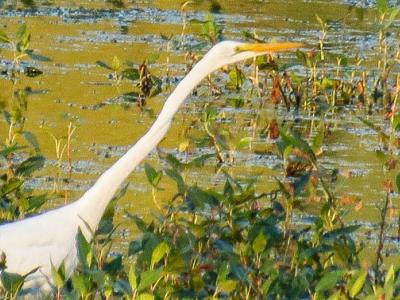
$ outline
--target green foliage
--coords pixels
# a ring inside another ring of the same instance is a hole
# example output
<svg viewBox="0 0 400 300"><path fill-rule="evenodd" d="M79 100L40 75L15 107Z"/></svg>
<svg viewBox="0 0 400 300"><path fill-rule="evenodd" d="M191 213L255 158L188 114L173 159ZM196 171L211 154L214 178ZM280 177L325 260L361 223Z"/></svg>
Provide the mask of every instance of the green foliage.
<svg viewBox="0 0 400 300"><path fill-rule="evenodd" d="M157 77L150 72L146 60L142 65L138 66L130 61L123 62L115 55L110 65L102 61L96 61L97 65L103 68L113 72L112 77L115 81L117 86L119 86L125 78L132 82L135 86L135 90L132 92L124 94L123 96L127 101L132 102L137 102L140 106L144 104L144 99L149 97L153 97L160 93L162 89L162 83L161 79Z"/></svg>
<svg viewBox="0 0 400 300"><path fill-rule="evenodd" d="M223 35L222 34L223 29L222 28L217 22L212 14L208 14L205 18L205 20L204 21L198 20L195 19L190 22L193 24L197 24L201 25L201 28L202 32L200 35L206 39L206 40L212 44L215 44L222 40Z"/></svg>
<svg viewBox="0 0 400 300"><path fill-rule="evenodd" d="M19 75L21 71L20 66L21 60L28 56L32 59L40 61L46 60L50 60L49 58L39 55L35 54L31 48L30 50L31 33L29 32L26 24L22 23L14 37L12 38L4 32L0 30L0 43L6 43L11 45L13 52L12 66L5 72L12 81ZM31 77L35 77L41 75L43 72L36 67L32 66L26 66L23 71L26 76Z"/></svg>
<svg viewBox="0 0 400 300"><path fill-rule="evenodd" d="M161 179L163 173L160 171L157 172L152 166L146 163L145 166L145 172L148 180L153 187L158 189L158 186Z"/></svg>
<svg viewBox="0 0 400 300"><path fill-rule="evenodd" d="M377 5L378 11L381 15L382 14L386 13L389 7L388 0L377 0Z"/></svg>
<svg viewBox="0 0 400 300"><path fill-rule="evenodd" d="M321 32L319 43L314 49L297 51L296 56L305 71L298 74L286 71L290 66L273 55L259 56L253 63L252 91L246 96L239 95L229 99L229 104L237 109L255 110L252 101L253 91L263 101L276 100L277 106L284 102L286 109L304 109L312 118L309 132L298 126L293 129L270 125L260 136L276 139L276 147L270 151L279 152L283 160L283 175L276 179L276 189L269 193L258 192L255 181L233 180L227 173L223 187L204 188L186 181L185 172L216 158L223 167L234 151L251 150L261 118L258 112L251 116L251 122L242 126L252 128L254 134L241 135L224 125L226 114L215 107L206 106L200 121L204 128L203 136L197 139L186 135L179 148L180 152L189 152L192 145L213 147L215 153L202 155L189 162L182 162L171 154L165 154L166 170L157 170L149 164L144 165L145 173L155 195L165 177L176 183L176 193L156 218L148 221L137 215L127 214L127 220L141 232L130 242L126 253L110 252L115 228L112 220L114 208L112 203L97 231L94 240L89 243L80 230L76 238L79 266L71 277L67 277L65 264L51 267L57 296L67 299L189 299L222 298L229 299L395 299L400 297L400 271L392 265L387 270L379 259L382 249L377 251L377 265L372 267L361 265L359 254L362 249L354 239L354 234L361 226L347 224L341 219L344 215L327 183L327 171L321 167L318 158L323 149L324 138L329 135L329 120L340 110L342 105L356 104L362 109L382 102L387 110L391 132L362 117L362 122L377 133L384 146L376 153L379 161L387 171L389 158L395 156L388 149L395 144L400 118L396 110L398 90L393 91L387 83L395 86L393 75L396 62L386 39L398 15L400 8L391 8L387 0L378 0L376 8L378 18L374 28L379 35L379 47L380 70L362 73L356 68L350 72L347 68L355 57L336 53L335 47L328 47L330 23L316 16ZM28 100L28 91L16 88L10 109L3 113L10 132L0 149L0 221L17 219L37 211L46 201L46 197L24 188L24 183L43 167L44 163L36 137L24 129ZM144 99L159 94L163 82L150 72L147 61L140 65L122 61L115 55L109 64L98 60L97 65L111 72L118 86L124 80L135 85L132 94L141 107L145 104ZM47 61L45 57L34 54L30 48L31 35L23 23L14 37L0 30L0 43L12 44L14 55L14 74L21 59L28 56L39 61ZM244 71L235 67L227 70L227 81L219 85L210 78L208 84L214 94L238 92L247 86ZM191 23L200 25L201 35L208 43L215 44L223 39L221 24L210 14L200 21L194 19ZM305 225L293 224L293 216L302 209L306 199L326 195L326 200L317 205L311 223ZM4 298L16 298L27 275L10 274L5 271L1 275ZM43 72L35 67L27 67L24 73L31 78ZM258 42L265 41L254 33L244 32L245 38ZM385 230L386 208L381 210L381 233ZM355 9L359 20L363 19L363 10ZM117 7L123 7L123 1L110 1ZM400 174L394 182L400 190ZM217 1L211 1L211 5L218 8ZM376 82L375 86L368 87L369 82ZM5 261L1 264L3 269L7 266Z"/></svg>
<svg viewBox="0 0 400 300"><path fill-rule="evenodd" d="M229 80L227 84L227 88L229 89L236 90L240 90L244 83L246 78L242 71L236 67L237 68L235 68L229 72Z"/></svg>
<svg viewBox="0 0 400 300"><path fill-rule="evenodd" d="M38 269L38 267L23 275L12 273L2 270L1 274L0 275L0 280L2 285L1 289L4 295L5 300L6 299L15 299L22 288L25 280L29 275L35 273Z"/></svg>
<svg viewBox="0 0 400 300"><path fill-rule="evenodd" d="M40 153L40 150L35 137L30 132L22 131L24 121L22 116L17 119L13 119L10 124L10 135L3 144L0 144L0 163L8 167L0 169L0 222L13 220L21 218L38 211L43 204L48 200L46 194L38 194L29 189L26 189L24 183L26 180L30 179L33 173L43 168L45 159ZM28 145L31 143L33 150L26 146L22 146L16 141L18 137L23 137ZM18 128L14 133L13 128Z"/></svg>
<svg viewBox="0 0 400 300"><path fill-rule="evenodd" d="M57 288L58 289L62 289L65 285L67 278L66 279L65 264L63 263L59 266L58 270L54 265L51 266L52 270L52 277L54 281L54 283Z"/></svg>
<svg viewBox="0 0 400 300"><path fill-rule="evenodd" d="M7 34L2 31L0 31L0 42L5 43L10 43L11 41L9 37L8 38Z"/></svg>
<svg viewBox="0 0 400 300"><path fill-rule="evenodd" d="M326 206L321 209L320 217L316 218L314 226L294 229L285 234L282 230L286 212L275 199L271 202L262 199L265 195L257 195L251 185L244 185L228 177L223 192L188 185L180 179L177 181L180 199L170 203L166 208L166 214L148 223L137 217L131 218L142 233L140 238L131 242L129 254L134 261L126 277L127 283L137 295L145 293L160 298L168 297L180 298L189 296L193 298L212 296L235 298L242 298L247 295L253 298L308 298L315 294L323 298L333 295L344 297L368 296L377 286L373 279L361 267L356 259L358 251L350 235L358 226L341 227L339 223L332 229L328 223L321 222L325 217ZM396 273L392 267L388 275L381 282L393 282L392 278ZM182 177L170 171L165 173L174 180ZM394 288L398 296L400 286Z"/></svg>

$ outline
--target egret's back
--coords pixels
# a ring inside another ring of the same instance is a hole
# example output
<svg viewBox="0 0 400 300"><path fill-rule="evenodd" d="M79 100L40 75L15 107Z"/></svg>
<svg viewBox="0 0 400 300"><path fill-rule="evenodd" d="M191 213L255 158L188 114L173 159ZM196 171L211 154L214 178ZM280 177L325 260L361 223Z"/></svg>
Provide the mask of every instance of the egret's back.
<svg viewBox="0 0 400 300"><path fill-rule="evenodd" d="M40 268L27 278L24 288L31 288L36 286L42 289L49 289L52 282L51 273L51 264L58 266L64 261L66 267L69 272L73 270L77 263L76 258L76 252L75 239L77 232L79 221L76 212L76 205L73 204L36 216L12 223L7 224L0 226L0 249L6 254L6 260L7 272L25 274L36 268Z"/></svg>

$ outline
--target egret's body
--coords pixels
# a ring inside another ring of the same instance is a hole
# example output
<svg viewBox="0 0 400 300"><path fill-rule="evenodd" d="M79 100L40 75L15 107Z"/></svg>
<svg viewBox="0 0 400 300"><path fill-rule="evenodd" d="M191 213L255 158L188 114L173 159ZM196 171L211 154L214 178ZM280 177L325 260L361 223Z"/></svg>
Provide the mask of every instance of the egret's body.
<svg viewBox="0 0 400 300"><path fill-rule="evenodd" d="M75 240L79 227L87 239L92 239L91 234L97 227L106 207L121 184L142 160L153 150L166 134L174 116L181 104L199 82L209 74L225 65L233 63L270 52L287 50L300 47L300 43L248 44L226 41L216 45L199 61L168 98L159 116L151 128L132 148L104 173L100 177L94 185L78 200L70 204L30 218L0 226L0 250L6 254L8 272L23 274L39 267L38 271L28 277L24 287L35 288L42 290L48 290L52 287L51 268L52 264L57 267L64 262L66 267L67 274L71 274L77 264L77 253Z"/></svg>

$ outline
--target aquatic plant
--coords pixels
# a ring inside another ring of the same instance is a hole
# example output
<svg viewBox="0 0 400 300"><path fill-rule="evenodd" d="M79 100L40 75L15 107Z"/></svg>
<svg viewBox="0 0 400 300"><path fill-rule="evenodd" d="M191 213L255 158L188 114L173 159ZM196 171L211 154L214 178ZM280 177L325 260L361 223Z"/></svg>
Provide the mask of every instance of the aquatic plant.
<svg viewBox="0 0 400 300"><path fill-rule="evenodd" d="M400 119L397 106L400 84L397 68L399 46L391 44L389 36L400 8L390 8L387 0L379 0L375 11L376 21L373 28L379 44L374 55L378 58L376 67L371 68L371 62L360 56L352 58L344 53L336 54L330 42L331 22L318 15L315 21L320 30L319 40L306 51L298 51L296 65L302 64L303 68L293 68L286 58L266 56L223 71L220 81L209 77L205 94L216 101L211 105L198 104L200 112L196 121L183 122L182 137L177 152L186 153L183 159L159 149L163 169L145 163L145 172L157 210L151 220L127 213L127 219L137 226L141 234L129 241L129 248L126 252L111 251L117 229L112 222L112 205L94 239L89 244L79 232L77 238L80 266L69 280L62 265L53 271L55 286L54 294L57 299L133 298L144 299L207 298L282 299L397 299L400 295L400 274L398 266L385 265L385 252L389 218L398 218L398 236L400 236L400 219L395 191L400 189L400 176L396 167ZM346 213L364 204L335 193L337 170L328 168L319 160L324 153L324 139L335 134L330 131L338 112L349 105L361 119L363 124L374 131L379 141L376 156L383 170L382 187L382 203L377 204L379 219L374 230L378 236L376 244L360 241L354 236L361 226L346 222ZM24 130L24 112L27 106L23 88L15 93L15 105L20 107L5 113L10 131L1 151L1 199L8 205L1 219L16 219L37 210L45 200L23 187L23 182L30 179L34 170L40 170L43 161L35 138ZM251 153L272 153L282 159L275 169L282 176L276 176L272 191L263 191L256 180L240 177L235 179L228 175L237 155L245 149ZM115 56L110 64L98 62L100 66L110 71L110 78L118 88L124 80L134 84L133 100L141 106L161 82L153 78L150 63L137 64L121 61ZM186 55L188 68L201 57L200 48L222 39L223 25L210 14L202 20L190 22L199 30L199 40L206 41ZM223 172L224 184L211 187L199 187L184 175L208 161L216 162L216 172ZM18 295L25 275L6 274L2 277L4 298L13 298ZM262 115L262 108L269 102L274 103L276 110L290 111L303 110L306 117L299 116L293 121ZM169 199L158 199L164 180L176 182L176 193ZM296 222L296 217L303 214L310 202L314 208L309 223ZM243 120L226 110L219 106L250 111L250 117ZM361 262L361 254L367 247L373 248L369 266ZM244 38L262 42L265 38L254 32L244 32ZM197 147L211 148L211 153L193 159ZM370 120L368 114L378 115L383 122L383 128ZM259 139L263 150L252 147L253 139ZM350 8L349 14L356 13L362 22L361 10ZM0 31L0 40L10 44L8 36ZM173 37L166 37L168 48ZM117 6L125 1L110 1ZM183 18L186 22L186 11L182 8ZM23 149L21 142L31 144ZM187 30L184 22L182 37Z"/></svg>
<svg viewBox="0 0 400 300"><path fill-rule="evenodd" d="M0 144L0 222L10 221L23 218L30 214L37 212L47 199L45 194L39 194L30 189L25 187L25 181L30 179L32 174L43 167L45 159L41 154L39 145L35 136L30 132L24 129L25 121L25 115L27 107L27 96L26 92L22 90L18 90L13 96L11 110L2 109L3 116L5 121L8 126L8 133L5 138Z"/></svg>
<svg viewBox="0 0 400 300"><path fill-rule="evenodd" d="M58 193L64 189L64 203L67 203L69 199L69 191L65 189L60 185L62 181L67 183L71 180L72 176L73 167L72 166L72 150L71 145L74 134L77 127L70 122L67 129L67 133L65 136L57 137L47 129L48 133L51 137L54 143L54 148L56 156L56 160L57 172L54 179L53 189L52 193ZM61 180L61 176L63 168L63 162L66 161L67 165L67 177L65 180Z"/></svg>
<svg viewBox="0 0 400 300"><path fill-rule="evenodd" d="M379 298L392 299L400 295L400 272L392 266L384 273L375 273L361 265L358 256L360 249L351 234L360 226L341 224L341 211L336 208L333 198L324 204L311 224L300 226L289 223L294 211L301 207L311 176L289 184L280 183L277 189L268 193L257 193L255 187L256 182L243 179L236 180L225 174L226 179L222 189L205 189L186 183L176 167L176 162L170 165L171 157L167 166L161 173L147 165L149 184L158 186L162 174L174 181L177 187L176 193L152 221L147 222L137 215L126 214L140 231L139 238L130 242L128 256L132 259L123 270L119 255L110 258L102 265L93 253L98 253L81 236L77 238L81 266L72 278L72 287L60 280L58 295L65 297L73 295L82 299L92 299L101 295L106 298L114 296L126 299L152 299L201 298L212 297L249 299L268 298L342 299ZM307 153L313 162L315 155L308 143L296 134L285 133L280 140L294 147L298 147ZM111 239L106 239L106 246Z"/></svg>
<svg viewBox="0 0 400 300"><path fill-rule="evenodd" d="M46 60L49 58L36 54L33 50L29 48L30 45L31 35L27 28L27 25L24 23L20 25L20 26L14 38L10 38L6 33L0 30L0 43L9 44L11 48L13 55L12 59L11 66L5 71L12 80L21 73L21 68L20 64L23 59L28 56L35 60ZM41 75L42 71L34 66L26 66L23 70L24 74L29 77L35 77Z"/></svg>
<svg viewBox="0 0 400 300"><path fill-rule="evenodd" d="M147 98L153 97L160 93L162 89L162 81L150 72L147 60L138 66L131 61L127 61L123 64L117 56L114 56L111 66L101 61L96 61L97 65L113 72L110 78L115 80L117 88L119 87L123 79L127 79L133 82L135 87L136 87L134 91L123 95L126 100L130 102L137 102L139 107L143 107Z"/></svg>

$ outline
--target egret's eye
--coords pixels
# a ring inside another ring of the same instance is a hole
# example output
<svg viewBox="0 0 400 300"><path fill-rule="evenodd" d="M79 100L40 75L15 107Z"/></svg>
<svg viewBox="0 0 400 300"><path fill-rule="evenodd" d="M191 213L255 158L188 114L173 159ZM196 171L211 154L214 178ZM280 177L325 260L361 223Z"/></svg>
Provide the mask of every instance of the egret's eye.
<svg viewBox="0 0 400 300"><path fill-rule="evenodd" d="M236 46L234 49L235 53L237 53L244 52L242 51L240 46Z"/></svg>

